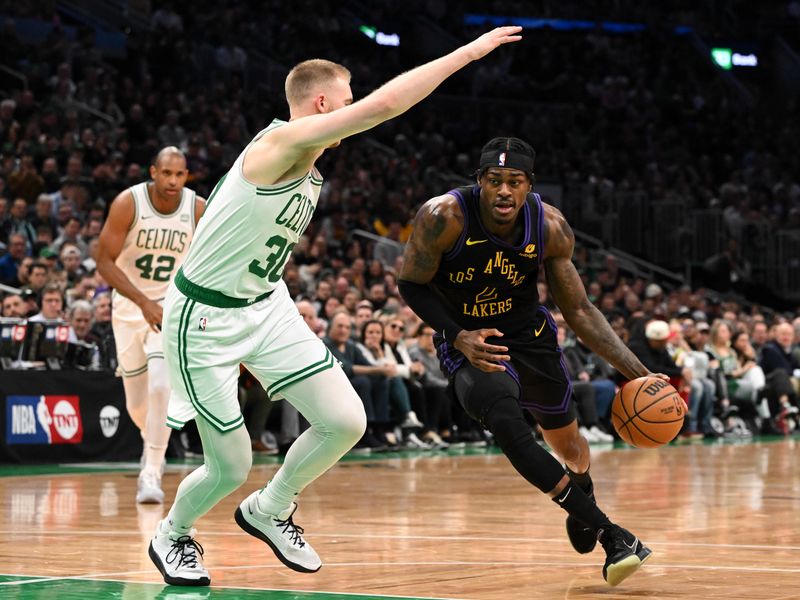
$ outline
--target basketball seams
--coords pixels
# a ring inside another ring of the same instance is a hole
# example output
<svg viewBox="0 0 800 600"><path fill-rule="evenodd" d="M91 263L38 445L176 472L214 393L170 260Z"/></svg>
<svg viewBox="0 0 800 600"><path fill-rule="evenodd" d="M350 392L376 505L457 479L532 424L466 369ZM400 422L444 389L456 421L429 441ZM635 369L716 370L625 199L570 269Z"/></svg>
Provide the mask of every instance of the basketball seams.
<svg viewBox="0 0 800 600"><path fill-rule="evenodd" d="M663 441L652 437L645 432L633 421L629 421L630 425L631 425L645 438L660 446L667 443L672 440ZM667 421L663 423L668 423Z"/></svg>
<svg viewBox="0 0 800 600"><path fill-rule="evenodd" d="M620 397L620 404L628 420L632 419L636 415L635 404L635 400L641 390L648 381L646 377L633 396L633 403L634 414L630 415L627 410L626 404L623 400L624 387L619 391Z"/></svg>
<svg viewBox="0 0 800 600"><path fill-rule="evenodd" d="M682 417L667 421L661 421L644 418L642 413L678 393L674 388L651 401L639 410L636 402L640 393L645 386L651 384L653 378L645 377L632 396L623 397L624 388L618 393L612 406L611 415L613 424L624 440L635 446L644 448L660 446L670 442L672 438L668 440L662 440L655 437L663 433L657 428L649 433L642 429L641 425L660 425L669 426L682 421L686 417ZM633 414L630 414L623 398L630 398ZM624 415L620 414L619 410L615 411L613 405L618 403L622 405L621 411Z"/></svg>
<svg viewBox="0 0 800 600"><path fill-rule="evenodd" d="M673 391L669 391L665 394L657 398L645 406L640 409L636 406L636 396L634 399L634 409L635 415L639 416L645 411L659 402L664 399L674 394L677 394L677 389L676 391L673 387ZM641 420L647 421L645 418Z"/></svg>

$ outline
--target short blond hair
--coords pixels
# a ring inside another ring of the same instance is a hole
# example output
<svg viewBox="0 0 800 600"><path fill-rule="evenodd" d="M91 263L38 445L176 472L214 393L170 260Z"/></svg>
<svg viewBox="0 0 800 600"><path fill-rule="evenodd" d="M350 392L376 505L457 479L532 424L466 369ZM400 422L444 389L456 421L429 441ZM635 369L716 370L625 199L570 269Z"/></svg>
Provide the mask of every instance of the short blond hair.
<svg viewBox="0 0 800 600"><path fill-rule="evenodd" d="M347 68L337 63L323 59L311 59L301 62L292 68L285 81L285 92L287 100L290 106L300 103L311 93L316 86L327 83L333 79L340 78L350 81L351 73Z"/></svg>

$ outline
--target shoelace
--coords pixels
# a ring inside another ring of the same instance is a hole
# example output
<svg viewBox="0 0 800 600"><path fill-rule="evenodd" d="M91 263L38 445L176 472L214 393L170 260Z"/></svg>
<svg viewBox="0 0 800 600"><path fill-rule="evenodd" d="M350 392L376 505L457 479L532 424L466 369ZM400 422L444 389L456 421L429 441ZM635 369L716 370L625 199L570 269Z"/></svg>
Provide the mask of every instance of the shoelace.
<svg viewBox="0 0 800 600"><path fill-rule="evenodd" d="M304 529L294 524L292 516L290 516L285 520L274 518L276 525L281 528L284 534L288 534L291 542L301 548L305 546L305 542L301 536L304 532Z"/></svg>
<svg viewBox="0 0 800 600"><path fill-rule="evenodd" d="M198 552L201 557L204 553L202 546L187 534L174 540L171 548L166 557L166 563L171 564L178 560L177 568L184 567L192 569L197 568Z"/></svg>

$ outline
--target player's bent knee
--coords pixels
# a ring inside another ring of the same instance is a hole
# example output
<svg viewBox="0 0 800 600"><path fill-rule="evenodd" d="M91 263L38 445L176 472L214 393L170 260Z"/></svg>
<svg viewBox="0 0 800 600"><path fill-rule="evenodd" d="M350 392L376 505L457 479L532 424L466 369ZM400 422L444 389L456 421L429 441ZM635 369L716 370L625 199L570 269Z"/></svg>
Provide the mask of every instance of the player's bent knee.
<svg viewBox="0 0 800 600"><path fill-rule="evenodd" d="M344 440L354 443L360 439L365 433L367 426L367 420L363 405L359 399L359 404L345 414L343 414L336 424L336 435Z"/></svg>
<svg viewBox="0 0 800 600"><path fill-rule="evenodd" d="M497 443L518 471L531 483L546 494L554 489L564 475L564 471L558 461L536 442L531 428L526 422L516 401L510 398L498 398L493 404L487 404L483 422L493 434Z"/></svg>
<svg viewBox="0 0 800 600"><path fill-rule="evenodd" d="M217 478L217 486L232 492L246 482L253 463L252 452L249 441L249 435L234 435L241 432L237 430L216 443L213 450L206 452L206 464L211 476Z"/></svg>

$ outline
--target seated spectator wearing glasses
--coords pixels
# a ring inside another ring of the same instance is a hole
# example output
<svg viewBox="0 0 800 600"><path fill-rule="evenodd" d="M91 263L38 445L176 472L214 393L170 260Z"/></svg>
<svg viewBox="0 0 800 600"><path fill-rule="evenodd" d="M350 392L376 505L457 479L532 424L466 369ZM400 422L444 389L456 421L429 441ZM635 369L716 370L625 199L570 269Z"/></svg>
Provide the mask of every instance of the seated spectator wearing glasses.
<svg viewBox="0 0 800 600"><path fill-rule="evenodd" d="M377 438L369 425L371 412L375 423L376 414L372 383L369 376L374 375L388 376L395 371L392 365L372 365L350 338L352 319L344 310L332 315L328 325L327 336L322 340L339 362L358 395L364 405L367 416L368 427L362 438L355 446L359 449L385 449L385 447Z"/></svg>
<svg viewBox="0 0 800 600"><path fill-rule="evenodd" d="M392 372L386 379L391 422L398 425L406 442L410 441L413 447L420 446L421 442L416 436L414 432L422 429L423 425L411 408L409 394L402 377L398 375L398 366L396 361L387 350L384 334L384 325L380 320L371 319L362 326L360 339L358 346L364 355L371 364L391 366ZM391 447L398 442L393 432L387 432L386 440Z"/></svg>
<svg viewBox="0 0 800 600"><path fill-rule="evenodd" d="M28 320L33 321L41 321L59 319L63 319L63 308L64 302L62 290L59 286L53 283L49 283L43 288L40 303L40 311Z"/></svg>
<svg viewBox="0 0 800 600"><path fill-rule="evenodd" d="M375 374L370 376L373 393L373 403L371 407L365 405L369 426L373 427L376 437L391 449L399 449L399 442L395 433L391 415L393 406L395 415L399 416L397 422L401 422L405 427L411 414L408 394L401 379L397 375L397 364L387 359L384 353L384 344L383 325L379 320L371 319L363 323L356 345L370 364L386 368L386 374ZM418 420L413 416L415 424L421 426Z"/></svg>
<svg viewBox="0 0 800 600"><path fill-rule="evenodd" d="M410 355L404 339L405 325L398 315L384 315L382 319L384 327L384 354L388 361L397 364L397 373L408 393L412 413L417 416L424 429L423 433L428 433L426 414L427 409L425 393L420 381L425 372L425 366L419 361L413 360ZM405 436L409 446L421 449L428 449L431 447L425 442L417 443L417 436L410 432Z"/></svg>

